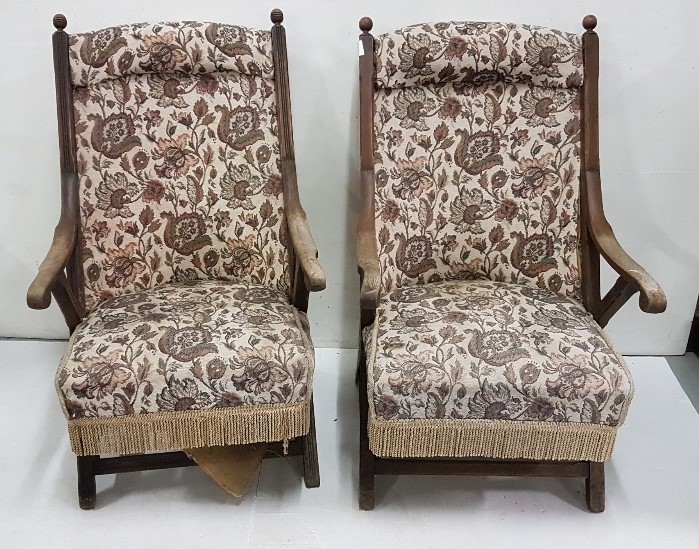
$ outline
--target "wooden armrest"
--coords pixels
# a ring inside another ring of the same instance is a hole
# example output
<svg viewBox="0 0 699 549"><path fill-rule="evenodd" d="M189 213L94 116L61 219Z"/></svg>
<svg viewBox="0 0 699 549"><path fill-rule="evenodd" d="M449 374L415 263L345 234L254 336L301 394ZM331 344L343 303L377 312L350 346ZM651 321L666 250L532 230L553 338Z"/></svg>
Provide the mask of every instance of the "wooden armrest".
<svg viewBox="0 0 699 549"><path fill-rule="evenodd" d="M282 160L282 174L285 197L285 205L287 212L287 224L292 245L299 265L304 274L305 287L309 291L323 291L326 287L326 279L324 271L317 259L318 251L309 227L305 211L301 205L298 192L295 163L293 159Z"/></svg>
<svg viewBox="0 0 699 549"><path fill-rule="evenodd" d="M287 221L292 244L295 252L295 256L304 274L304 280L306 287L309 291L323 291L326 287L326 276L320 264L317 259L318 252L308 224L305 212L301 209L288 212Z"/></svg>
<svg viewBox="0 0 699 549"><path fill-rule="evenodd" d="M596 248L614 270L619 274L620 278L640 293L639 303L642 310L648 313L661 313L666 309L667 303L666 297L661 287L643 268L626 253L619 243L604 214L601 190L601 179L598 171L586 171L587 197L590 217L589 230Z"/></svg>
<svg viewBox="0 0 699 549"><path fill-rule="evenodd" d="M357 227L357 245L358 271L360 275L360 304L362 309L375 310L378 306L381 283L381 274L375 230L374 207L374 169L363 169L360 176L360 185L361 189L360 196L362 202L359 207L360 212Z"/></svg>
<svg viewBox="0 0 699 549"><path fill-rule="evenodd" d="M357 235L357 246L358 270L361 279L360 294L360 304L363 309L375 309L378 307L380 287L380 267L376 244L376 238L374 232L364 231L358 228Z"/></svg>
<svg viewBox="0 0 699 549"><path fill-rule="evenodd" d="M74 213L67 203L64 197L60 219L55 229L52 243L47 255L39 267L38 273L29 287L27 294L27 305L33 309L47 309L51 302L51 290L62 275L63 271L71 256L75 243L77 231L77 220ZM64 189L76 184L75 175L70 174L64 176L63 187Z"/></svg>

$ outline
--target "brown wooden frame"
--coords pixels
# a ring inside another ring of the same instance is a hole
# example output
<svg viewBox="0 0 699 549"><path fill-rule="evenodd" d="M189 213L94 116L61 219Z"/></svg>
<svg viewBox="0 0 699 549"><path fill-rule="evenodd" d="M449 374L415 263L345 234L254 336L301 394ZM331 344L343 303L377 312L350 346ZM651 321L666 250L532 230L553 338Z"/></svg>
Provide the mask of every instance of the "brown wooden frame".
<svg viewBox="0 0 699 549"><path fill-rule="evenodd" d="M79 226L79 190L77 169L75 127L73 113L73 92L70 73L67 22L65 15L58 14L53 17L53 49L59 140L61 179L61 212L50 249L27 293L28 307L35 309L49 308L52 294L58 304L71 334L85 317L78 236ZM285 30L282 25L283 15L281 10L273 9L270 16L273 26L271 30L274 65L284 202L290 239L291 287L292 302L297 309L307 312L309 292L323 290L326 284L325 275L317 260L318 253L299 198L295 166ZM82 509L93 509L96 501L95 475L189 466L196 464L183 452L168 452L103 458L99 456L81 456L77 457L79 502ZM281 443L270 444L265 457L290 456L303 456L304 483L309 488L319 486L320 482L313 405L312 401L310 429L307 435L289 441L286 455Z"/></svg>
<svg viewBox="0 0 699 549"><path fill-rule="evenodd" d="M585 478L587 506L593 512L602 512L605 505L604 462L571 461L502 460L473 458L422 459L418 458L378 458L370 451L367 429L368 411L367 362L361 334L363 329L374 322L380 289L380 271L375 231L374 195L375 191L373 118L374 66L374 38L370 33L374 22L365 16L358 24L362 33L359 38L363 53L359 59L360 133L360 209L357 231L358 270L360 275L360 325L357 376L359 389L360 423L359 507L366 510L374 508L374 477L381 474L436 475L452 474L498 476L575 477ZM640 292L640 308L647 313L660 313L666 309L666 298L661 288L644 269L625 252L618 242L605 216L602 202L599 166L598 78L599 74L599 40L595 30L597 18L589 14L583 20L584 33L582 39L585 72L582 93L582 158L580 224L581 244L581 271L584 306L602 327L636 292ZM620 277L603 297L600 292L600 254Z"/></svg>

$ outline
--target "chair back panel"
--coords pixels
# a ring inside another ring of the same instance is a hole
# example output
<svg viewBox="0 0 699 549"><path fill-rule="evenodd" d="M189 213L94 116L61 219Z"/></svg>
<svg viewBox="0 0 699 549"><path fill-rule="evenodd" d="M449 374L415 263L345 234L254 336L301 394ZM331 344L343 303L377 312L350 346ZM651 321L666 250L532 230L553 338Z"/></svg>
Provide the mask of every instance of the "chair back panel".
<svg viewBox="0 0 699 549"><path fill-rule="evenodd" d="M88 311L107 298L173 281L192 279L216 279L254 282L288 290L288 253L279 156L273 64L270 33L226 25L188 22L123 26L69 37L80 187L81 241L85 306Z"/></svg>
<svg viewBox="0 0 699 549"><path fill-rule="evenodd" d="M495 23L462 23L452 22L409 27L375 39L376 84L374 94L374 117L377 241L382 272L382 292L401 286L447 279L487 279L548 288L580 300L579 247L580 141L580 87L582 83L581 40L576 36L536 27Z"/></svg>

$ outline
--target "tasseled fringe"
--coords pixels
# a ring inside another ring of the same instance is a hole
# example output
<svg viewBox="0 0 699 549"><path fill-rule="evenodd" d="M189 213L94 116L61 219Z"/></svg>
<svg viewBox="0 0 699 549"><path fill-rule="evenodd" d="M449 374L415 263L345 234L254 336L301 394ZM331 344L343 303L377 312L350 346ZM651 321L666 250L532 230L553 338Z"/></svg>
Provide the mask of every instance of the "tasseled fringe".
<svg viewBox="0 0 699 549"><path fill-rule="evenodd" d="M605 425L519 421L478 420L379 420L370 416L369 426L370 451L378 457L478 457L508 459L606 461L611 457L618 428Z"/></svg>
<svg viewBox="0 0 699 549"><path fill-rule="evenodd" d="M133 454L190 448L279 441L307 435L310 425L310 400L299 404L289 405L265 405L171 412L103 418L68 420L68 431L73 452L78 455Z"/></svg>

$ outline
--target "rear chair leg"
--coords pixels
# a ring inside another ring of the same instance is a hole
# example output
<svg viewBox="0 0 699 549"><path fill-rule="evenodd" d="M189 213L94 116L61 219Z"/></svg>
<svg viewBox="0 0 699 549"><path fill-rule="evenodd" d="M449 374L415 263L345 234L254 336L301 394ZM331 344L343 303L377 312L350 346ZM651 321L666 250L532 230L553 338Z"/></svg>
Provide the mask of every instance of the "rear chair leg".
<svg viewBox="0 0 699 549"><path fill-rule="evenodd" d="M77 456L78 483L78 492L80 508L84 510L90 510L94 509L96 502L96 466L100 456Z"/></svg>
<svg viewBox="0 0 699 549"><path fill-rule="evenodd" d="M605 481L604 462L589 462L589 474L586 480L586 499L589 510L594 513L599 513L605 511Z"/></svg>
<svg viewBox="0 0 699 549"><path fill-rule="evenodd" d="M310 426L308 434L303 437L303 457L304 477L305 487L310 488L319 487L320 483L319 467L317 451L317 445L313 402L311 402L311 409Z"/></svg>
<svg viewBox="0 0 699 549"><path fill-rule="evenodd" d="M366 448L362 447L360 451L359 480L359 506L361 510L373 510L375 505L374 490L374 481L375 477L374 470L374 462L375 458L368 448L368 440L367 438Z"/></svg>
<svg viewBox="0 0 699 549"><path fill-rule="evenodd" d="M361 327L359 331L358 346L358 354L354 380L355 386L360 387L361 377L360 371L365 366L366 360L364 344L362 332Z"/></svg>
<svg viewBox="0 0 699 549"><path fill-rule="evenodd" d="M374 497L374 484L375 470L374 463L375 457L372 453L369 446L368 429L368 412L367 375L366 356L360 346L358 365L358 376L360 419L360 444L359 477L359 506L361 510L372 510L375 504Z"/></svg>

